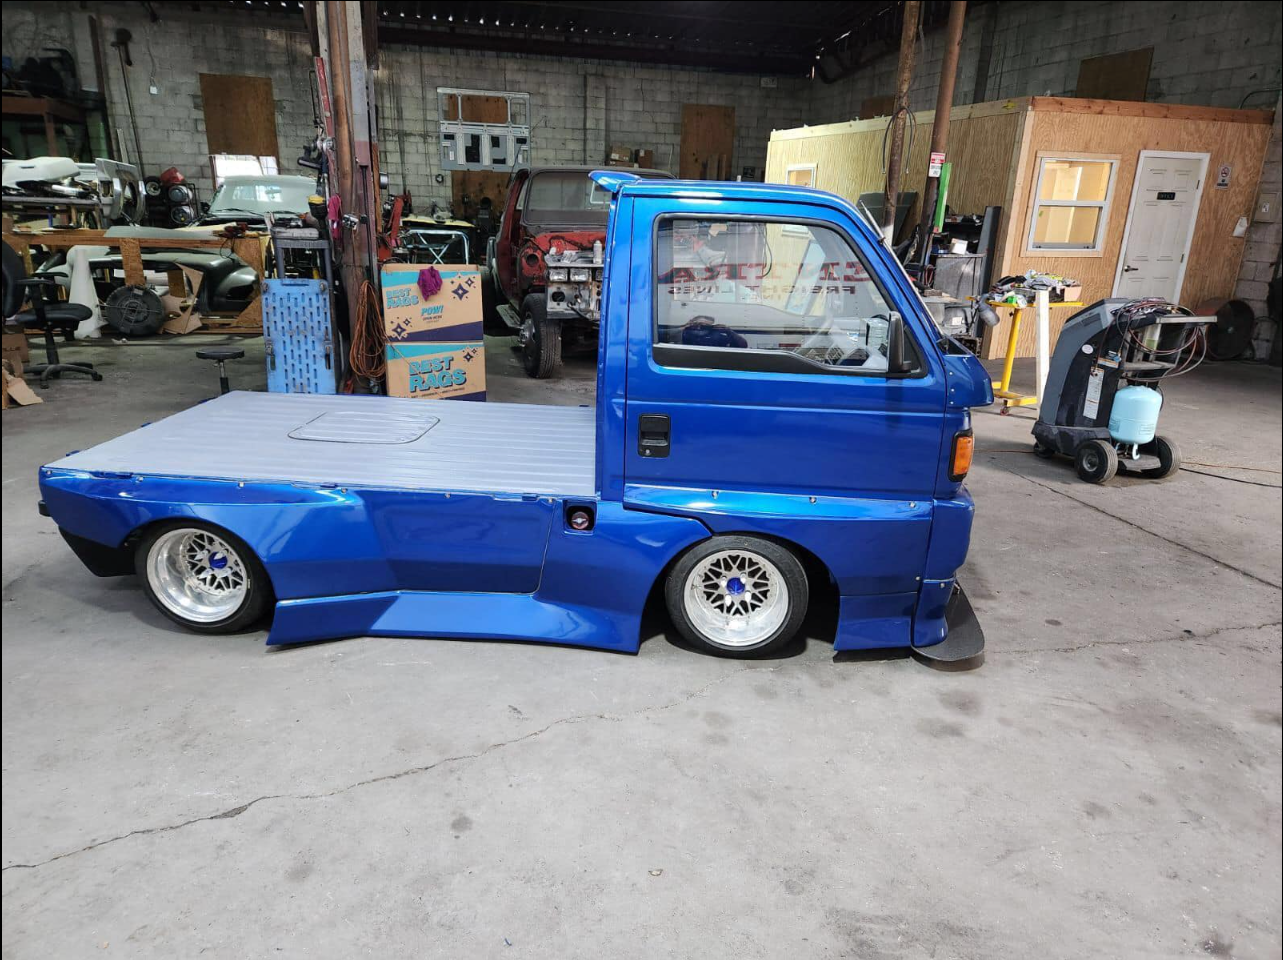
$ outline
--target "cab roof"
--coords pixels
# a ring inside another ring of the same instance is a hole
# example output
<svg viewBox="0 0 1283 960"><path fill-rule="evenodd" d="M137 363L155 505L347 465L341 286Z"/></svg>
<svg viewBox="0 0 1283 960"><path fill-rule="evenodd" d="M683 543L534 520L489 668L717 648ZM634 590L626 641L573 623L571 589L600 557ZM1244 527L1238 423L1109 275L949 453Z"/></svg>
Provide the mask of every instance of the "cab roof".
<svg viewBox="0 0 1283 960"><path fill-rule="evenodd" d="M805 187L756 182L661 179L646 179L635 176L631 171L622 170L598 169L589 175L603 189L617 195L656 197L684 197L721 200L763 201L767 200L796 202L804 200L838 207L855 214L853 206L846 199L828 192Z"/></svg>

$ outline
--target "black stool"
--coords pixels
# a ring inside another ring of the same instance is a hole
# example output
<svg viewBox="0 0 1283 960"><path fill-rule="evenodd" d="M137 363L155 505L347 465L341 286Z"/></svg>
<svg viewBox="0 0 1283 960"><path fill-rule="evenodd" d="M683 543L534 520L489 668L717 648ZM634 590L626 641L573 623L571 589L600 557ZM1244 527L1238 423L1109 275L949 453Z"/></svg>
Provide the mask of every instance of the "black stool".
<svg viewBox="0 0 1283 960"><path fill-rule="evenodd" d="M227 394L230 390L229 382L224 365L226 361L244 357L245 353L242 348L230 346L217 346L196 350L196 356L201 359L212 360L217 362L219 374L220 395Z"/></svg>

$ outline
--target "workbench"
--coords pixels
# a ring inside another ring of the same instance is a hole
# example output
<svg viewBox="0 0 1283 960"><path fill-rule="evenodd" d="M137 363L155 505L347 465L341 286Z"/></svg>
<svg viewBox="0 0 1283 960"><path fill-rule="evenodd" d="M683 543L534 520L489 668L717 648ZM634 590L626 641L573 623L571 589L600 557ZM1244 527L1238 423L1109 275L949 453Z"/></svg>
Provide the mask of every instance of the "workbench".
<svg viewBox="0 0 1283 960"><path fill-rule="evenodd" d="M186 250L215 250L230 251L252 268L261 282L264 274L265 254L268 237L263 233L249 233L234 239L203 233L177 234L164 237L107 237L104 230L78 229L6 232L2 239L24 258L28 271L32 270L30 246L64 250L80 245L112 247L120 251L126 286L140 286L146 283L142 253L143 249ZM232 333L261 333L261 299L257 297L235 318L204 317L206 323L213 321L220 331ZM170 288L185 289L186 281L181 269L168 271Z"/></svg>

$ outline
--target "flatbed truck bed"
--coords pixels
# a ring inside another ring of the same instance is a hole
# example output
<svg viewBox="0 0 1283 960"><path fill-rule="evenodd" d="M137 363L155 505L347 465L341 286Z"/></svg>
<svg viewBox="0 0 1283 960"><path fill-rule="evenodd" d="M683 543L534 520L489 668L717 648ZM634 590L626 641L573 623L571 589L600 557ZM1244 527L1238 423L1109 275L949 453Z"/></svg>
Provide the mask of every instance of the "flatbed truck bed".
<svg viewBox="0 0 1283 960"><path fill-rule="evenodd" d="M232 392L49 464L53 468L104 474L401 490L531 494L558 497L588 497L594 494L594 412L591 408L350 396L326 396Z"/></svg>

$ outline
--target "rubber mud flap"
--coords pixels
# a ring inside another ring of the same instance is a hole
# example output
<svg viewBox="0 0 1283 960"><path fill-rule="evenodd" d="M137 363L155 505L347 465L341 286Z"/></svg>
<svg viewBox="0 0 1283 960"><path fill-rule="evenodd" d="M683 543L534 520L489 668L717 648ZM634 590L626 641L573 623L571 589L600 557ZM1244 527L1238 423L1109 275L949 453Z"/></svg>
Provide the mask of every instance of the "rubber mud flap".
<svg viewBox="0 0 1283 960"><path fill-rule="evenodd" d="M955 589L946 608L945 618L948 629L946 637L941 643L912 649L920 657L934 661L954 663L978 657L984 652L985 640L983 631L964 591L959 584Z"/></svg>

